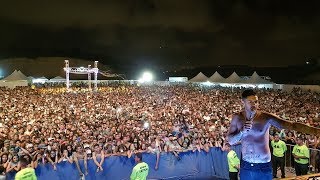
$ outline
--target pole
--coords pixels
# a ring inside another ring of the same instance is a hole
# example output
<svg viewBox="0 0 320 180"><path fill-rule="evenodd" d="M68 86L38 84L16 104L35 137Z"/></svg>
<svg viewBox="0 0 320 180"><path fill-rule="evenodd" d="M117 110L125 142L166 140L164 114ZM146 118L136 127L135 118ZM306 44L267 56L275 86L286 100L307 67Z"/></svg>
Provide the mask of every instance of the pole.
<svg viewBox="0 0 320 180"><path fill-rule="evenodd" d="M88 81L89 91L93 90L92 89L91 86L91 71L90 71L91 69L91 65L88 65Z"/></svg>
<svg viewBox="0 0 320 180"><path fill-rule="evenodd" d="M66 78L66 87L68 92L69 90L70 85L69 82L69 70L70 72L69 65L69 60L65 60L65 64Z"/></svg>
<svg viewBox="0 0 320 180"><path fill-rule="evenodd" d="M98 61L95 61L94 64L94 91L97 91L97 81L98 67Z"/></svg>

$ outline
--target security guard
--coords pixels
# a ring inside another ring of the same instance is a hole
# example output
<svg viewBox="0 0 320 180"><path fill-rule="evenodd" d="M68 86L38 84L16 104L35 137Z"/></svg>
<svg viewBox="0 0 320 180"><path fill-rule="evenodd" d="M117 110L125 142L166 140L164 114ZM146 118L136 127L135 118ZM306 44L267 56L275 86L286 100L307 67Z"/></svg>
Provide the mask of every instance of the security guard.
<svg viewBox="0 0 320 180"><path fill-rule="evenodd" d="M225 149L228 153L227 156L229 168L229 176L230 180L238 180L238 174L240 167L240 161L235 151L231 150L231 145L228 143L225 144Z"/></svg>
<svg viewBox="0 0 320 180"><path fill-rule="evenodd" d="M293 154L295 161L295 167L296 175L298 176L302 175L306 175L308 173L308 169L309 159L310 155L309 150L305 144L303 144L303 140L299 137L296 138L297 145L294 146L292 154Z"/></svg>
<svg viewBox="0 0 320 180"><path fill-rule="evenodd" d="M132 173L130 177L130 180L146 180L147 176L148 176L149 168L148 164L144 162L142 162L142 155L141 153L137 153L135 156L135 160L137 163L137 165L133 168Z"/></svg>
<svg viewBox="0 0 320 180"><path fill-rule="evenodd" d="M271 141L271 145L273 150L272 158L273 174L273 178L277 178L277 169L280 165L281 174L281 178L285 178L285 169L284 171L285 163L285 157L284 157L286 150L287 152L287 147L284 141L280 140L279 135L280 134L275 134L274 136L274 140Z"/></svg>
<svg viewBox="0 0 320 180"><path fill-rule="evenodd" d="M36 173L35 175L35 170L32 168L27 167L29 163L28 160L22 157L20 159L20 163L21 169L15 176L15 180L37 180Z"/></svg>

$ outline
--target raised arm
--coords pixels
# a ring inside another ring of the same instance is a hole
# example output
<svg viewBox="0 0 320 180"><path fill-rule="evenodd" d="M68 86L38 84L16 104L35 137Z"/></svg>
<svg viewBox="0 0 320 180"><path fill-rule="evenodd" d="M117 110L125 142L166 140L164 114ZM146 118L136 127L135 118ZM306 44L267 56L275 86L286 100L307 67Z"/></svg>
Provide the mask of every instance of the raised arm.
<svg viewBox="0 0 320 180"><path fill-rule="evenodd" d="M309 134L318 135L320 134L320 128L317 128L309 126L305 124L296 122L290 121L285 120L273 114L268 113L267 116L268 114L269 123L273 126L280 130L283 129L295 130L296 131Z"/></svg>

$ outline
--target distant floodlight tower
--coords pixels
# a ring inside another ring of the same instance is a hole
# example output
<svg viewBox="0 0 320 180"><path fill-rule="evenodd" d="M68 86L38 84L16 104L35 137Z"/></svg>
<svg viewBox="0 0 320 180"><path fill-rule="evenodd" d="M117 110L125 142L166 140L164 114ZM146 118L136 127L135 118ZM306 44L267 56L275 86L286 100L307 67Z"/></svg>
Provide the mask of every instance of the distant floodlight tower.
<svg viewBox="0 0 320 180"><path fill-rule="evenodd" d="M99 71L98 66L98 61L94 61L94 66L93 70L94 74L94 91L97 91L97 75Z"/></svg>
<svg viewBox="0 0 320 180"><path fill-rule="evenodd" d="M82 67L70 67L69 64L69 60L65 60L65 66L64 70L66 73L66 87L68 92L70 87L69 75L70 73L77 74L87 74L88 76L88 80L89 90L92 90L91 83L91 73L94 73L94 91L97 91L97 75L99 72L98 65L98 61L95 61L94 64L94 68L91 68L91 65L88 65L88 68Z"/></svg>
<svg viewBox="0 0 320 180"><path fill-rule="evenodd" d="M87 70L88 74L88 85L90 92L92 90L91 85L91 65L88 65L88 72Z"/></svg>
<svg viewBox="0 0 320 180"><path fill-rule="evenodd" d="M69 65L69 60L65 60L65 68L64 69L66 73L66 87L68 91L70 86L69 79L70 68Z"/></svg>

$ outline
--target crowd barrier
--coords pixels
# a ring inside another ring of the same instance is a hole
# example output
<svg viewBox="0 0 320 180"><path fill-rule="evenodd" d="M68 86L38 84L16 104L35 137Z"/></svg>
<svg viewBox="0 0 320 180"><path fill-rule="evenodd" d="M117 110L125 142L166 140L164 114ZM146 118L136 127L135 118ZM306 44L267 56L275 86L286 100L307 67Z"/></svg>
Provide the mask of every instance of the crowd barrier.
<svg viewBox="0 0 320 180"><path fill-rule="evenodd" d="M200 178L221 179L228 179L229 173L228 175L227 153L216 147L210 149L209 154L203 151L199 152L183 152L179 154L181 159L179 160L171 153L161 153L158 170L154 169L156 161L156 154L143 153L143 161L149 165L149 172L148 179L196 179ZM132 169L136 165L133 157L129 158L124 156L112 156L105 159L102 172L96 172L97 167L92 160L88 160L88 168L89 174L85 176L85 180L104 180L108 179L115 180L125 180L129 179ZM60 180L64 179L73 180L79 180L80 178L75 163L62 162L57 165L57 169L55 172L51 164L39 165L36 169L36 174L39 180ZM240 146L233 147L240 159ZM7 179L14 179L15 173L7 173ZM80 160L80 166L84 173L84 164Z"/></svg>
<svg viewBox="0 0 320 180"><path fill-rule="evenodd" d="M314 172L316 167L319 166L320 166L319 161L320 163L320 151L319 149L315 149L309 148L310 155L309 160L309 164L310 166L309 171ZM287 150L284 157L285 157L285 167L292 168L291 170L293 171L294 165L294 159L292 155L292 153L294 145L287 144Z"/></svg>

